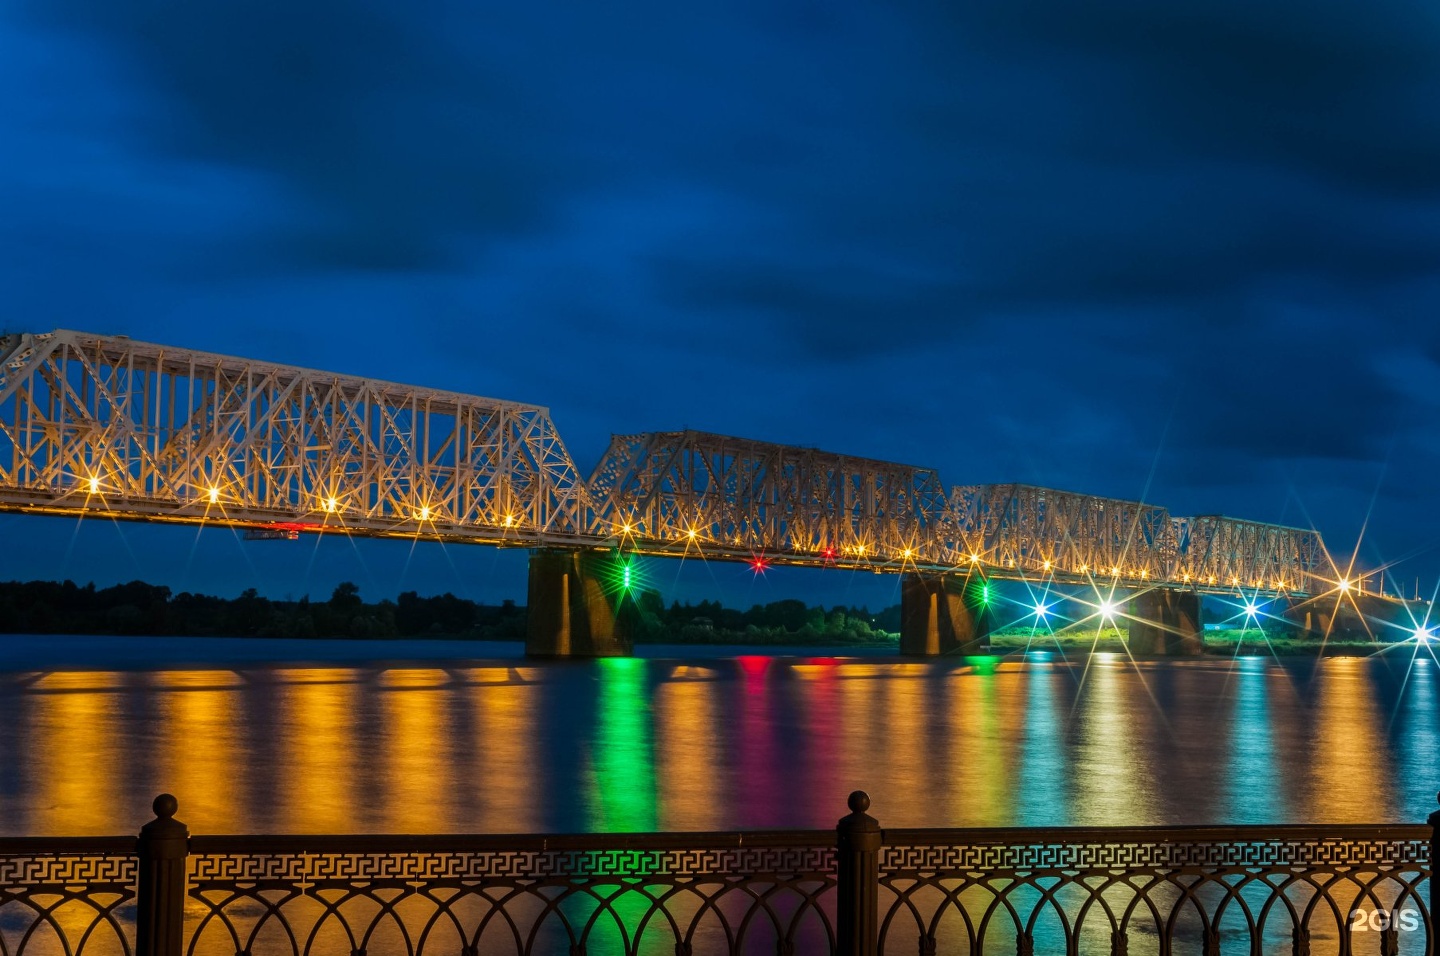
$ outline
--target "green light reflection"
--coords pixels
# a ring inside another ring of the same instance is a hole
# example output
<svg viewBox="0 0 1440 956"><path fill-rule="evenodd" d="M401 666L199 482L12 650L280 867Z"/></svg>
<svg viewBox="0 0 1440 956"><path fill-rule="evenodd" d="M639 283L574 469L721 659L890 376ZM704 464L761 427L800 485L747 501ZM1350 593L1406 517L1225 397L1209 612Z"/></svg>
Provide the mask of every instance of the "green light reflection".
<svg viewBox="0 0 1440 956"><path fill-rule="evenodd" d="M655 776L651 707L646 685L646 662L635 658L607 658L596 663L600 684L594 754L586 798L589 811L589 829L595 832L631 832L656 830L658 821L657 788Z"/></svg>

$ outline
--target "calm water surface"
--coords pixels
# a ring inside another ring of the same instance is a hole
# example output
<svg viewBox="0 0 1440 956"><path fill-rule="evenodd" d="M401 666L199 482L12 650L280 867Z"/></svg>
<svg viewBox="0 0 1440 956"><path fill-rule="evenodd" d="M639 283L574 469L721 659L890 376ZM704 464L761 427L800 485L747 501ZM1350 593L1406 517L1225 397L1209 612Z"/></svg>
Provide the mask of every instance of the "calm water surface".
<svg viewBox="0 0 1440 956"><path fill-rule="evenodd" d="M1084 825L1304 822L1418 822L1430 812L1440 783L1440 717L1436 664L1428 654L1371 659L1132 662L1117 656L904 661L887 658L701 657L702 648L661 649L688 657L545 663L525 661L514 646L469 643L377 644L13 638L0 651L0 834L47 835L133 832L148 816L149 800L162 789L176 793L191 832L477 832L674 830L833 826L851 789L869 790L875 815L887 826ZM376 653L408 657L404 663L375 662Z"/></svg>

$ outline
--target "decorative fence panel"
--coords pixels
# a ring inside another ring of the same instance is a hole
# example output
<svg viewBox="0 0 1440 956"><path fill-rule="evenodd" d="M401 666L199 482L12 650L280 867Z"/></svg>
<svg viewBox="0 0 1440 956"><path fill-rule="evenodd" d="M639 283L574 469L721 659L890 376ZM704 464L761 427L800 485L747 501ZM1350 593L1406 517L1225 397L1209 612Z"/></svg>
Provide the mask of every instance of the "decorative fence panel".
<svg viewBox="0 0 1440 956"><path fill-rule="evenodd" d="M553 837L195 838L192 843L187 923L188 953L304 956L329 953L565 954L822 953L834 950L834 835L822 833L699 834Z"/></svg>
<svg viewBox="0 0 1440 956"><path fill-rule="evenodd" d="M0 841L0 953L4 956L42 956L83 953L92 956L132 953L137 879L136 851L138 841L133 837L83 839L13 839Z"/></svg>
<svg viewBox="0 0 1440 956"><path fill-rule="evenodd" d="M880 905L880 951L930 954L1009 953L1130 954L1175 952L1271 954L1427 952L1425 881L1429 876L1430 831L1414 827L1247 827L1243 828L1006 830L1002 831L887 831L879 857Z"/></svg>

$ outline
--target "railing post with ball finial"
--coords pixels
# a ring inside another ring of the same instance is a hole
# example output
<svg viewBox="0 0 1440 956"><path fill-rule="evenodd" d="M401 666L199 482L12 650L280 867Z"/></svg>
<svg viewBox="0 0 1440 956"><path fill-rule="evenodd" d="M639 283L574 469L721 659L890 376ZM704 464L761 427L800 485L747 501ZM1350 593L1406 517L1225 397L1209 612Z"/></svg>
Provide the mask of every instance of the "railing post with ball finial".
<svg viewBox="0 0 1440 956"><path fill-rule="evenodd" d="M185 905L189 830L174 817L179 802L171 794L159 794L151 804L156 818L141 828L138 845L136 916L136 956L183 956L183 914Z"/></svg>
<svg viewBox="0 0 1440 956"><path fill-rule="evenodd" d="M848 803L851 813L838 821L836 830L837 848L837 923L836 928L837 956L873 956L877 953L878 859L883 838L878 821L866 814L871 800L864 791L856 790L849 796Z"/></svg>
<svg viewBox="0 0 1440 956"><path fill-rule="evenodd" d="M1440 808L1430 814L1427 821L1431 828L1430 851L1428 946L1428 952L1432 954L1440 954ZM1437 802L1440 802L1440 794L1437 794Z"/></svg>

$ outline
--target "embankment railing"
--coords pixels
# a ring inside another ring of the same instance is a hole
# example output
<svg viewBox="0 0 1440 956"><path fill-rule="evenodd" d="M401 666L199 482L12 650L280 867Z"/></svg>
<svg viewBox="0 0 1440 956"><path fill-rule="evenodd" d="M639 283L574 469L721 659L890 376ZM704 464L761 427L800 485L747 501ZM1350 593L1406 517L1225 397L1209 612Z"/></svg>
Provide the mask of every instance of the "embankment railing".
<svg viewBox="0 0 1440 956"><path fill-rule="evenodd" d="M177 819L175 798L163 794L138 838L0 839L0 956L212 956L378 956L384 954L619 956L707 954L1063 954L1361 954L1435 954L1436 881L1431 877L1440 831L1440 810L1423 826L1345 826L884 830L867 813L869 799L857 791L835 831L522 836L191 836Z"/></svg>

